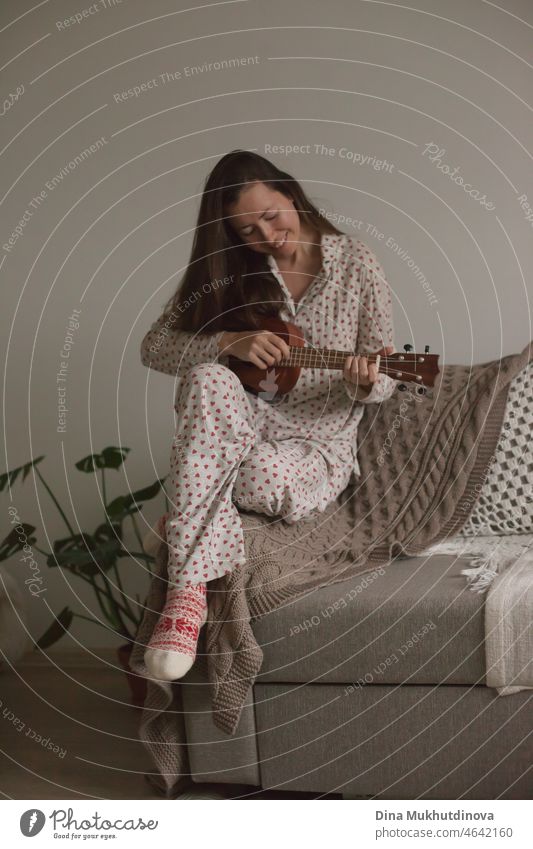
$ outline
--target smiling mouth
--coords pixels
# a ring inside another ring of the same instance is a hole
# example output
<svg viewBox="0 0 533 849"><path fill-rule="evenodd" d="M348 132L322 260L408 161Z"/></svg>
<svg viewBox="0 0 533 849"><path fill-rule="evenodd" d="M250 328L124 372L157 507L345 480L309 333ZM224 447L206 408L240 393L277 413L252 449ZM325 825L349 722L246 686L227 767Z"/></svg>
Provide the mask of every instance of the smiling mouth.
<svg viewBox="0 0 533 849"><path fill-rule="evenodd" d="M288 234L287 230L282 240L279 241L274 243L274 247L277 249L281 248L285 243L287 239Z"/></svg>

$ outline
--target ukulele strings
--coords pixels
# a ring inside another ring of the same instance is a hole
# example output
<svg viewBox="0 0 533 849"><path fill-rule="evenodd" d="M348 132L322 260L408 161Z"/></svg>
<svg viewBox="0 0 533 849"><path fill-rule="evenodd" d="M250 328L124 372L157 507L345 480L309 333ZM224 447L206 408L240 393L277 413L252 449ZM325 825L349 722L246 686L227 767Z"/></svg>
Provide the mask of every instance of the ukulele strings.
<svg viewBox="0 0 533 849"><path fill-rule="evenodd" d="M291 354L289 358L283 358L276 366L297 366L343 370L346 358L353 355L352 353L328 349L317 349L306 346L290 346ZM380 355L379 372L395 378L400 377L406 380L420 380L420 375L408 370L410 368L417 368L417 356L412 354L403 355L403 360ZM376 363L377 354L371 354L367 357L370 363ZM419 355L419 359L423 361L424 357Z"/></svg>
<svg viewBox="0 0 533 849"><path fill-rule="evenodd" d="M291 355L300 354L310 354L324 356L336 356L345 357L354 355L354 351L346 351L308 346L298 346L290 345L289 348L291 352ZM408 357L414 358L418 355L415 353L399 354ZM395 361L397 358L399 351L391 359ZM378 356L376 354L368 354L369 358ZM384 355L380 355L384 360L388 357Z"/></svg>
<svg viewBox="0 0 533 849"><path fill-rule="evenodd" d="M302 365L302 360L315 363L320 362L328 366L338 367L343 366L345 361L348 356L355 356L349 352L328 351L324 349L325 353L321 353L320 349L297 348L293 349L289 358L283 358L277 365ZM407 365L417 365L416 356L404 355L404 359L392 358L380 354L380 365L383 365L397 368L401 365L403 369ZM377 355L372 354L367 356L370 363L375 363ZM423 356L418 359L423 361Z"/></svg>

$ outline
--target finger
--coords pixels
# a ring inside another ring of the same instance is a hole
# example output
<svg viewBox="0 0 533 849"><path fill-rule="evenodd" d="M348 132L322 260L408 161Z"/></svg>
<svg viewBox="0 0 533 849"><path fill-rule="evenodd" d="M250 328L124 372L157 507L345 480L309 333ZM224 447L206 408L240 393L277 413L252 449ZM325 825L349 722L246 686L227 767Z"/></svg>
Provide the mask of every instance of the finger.
<svg viewBox="0 0 533 849"><path fill-rule="evenodd" d="M279 362L284 356L283 352L274 340L267 339L262 341L263 349L269 354L273 356L275 362Z"/></svg>
<svg viewBox="0 0 533 849"><path fill-rule="evenodd" d="M357 383L359 379L359 357L360 356L356 355L352 357L352 361L350 369L350 373L351 379L354 383Z"/></svg>
<svg viewBox="0 0 533 849"><path fill-rule="evenodd" d="M255 354L260 363L259 367L264 369L277 365L275 357L263 351L260 351Z"/></svg>
<svg viewBox="0 0 533 849"><path fill-rule="evenodd" d="M372 384L376 382L378 374L377 369L376 363L370 363L368 369L368 381Z"/></svg>
<svg viewBox="0 0 533 849"><path fill-rule="evenodd" d="M250 353L250 362L255 366L260 369L264 369L268 367L267 366L261 359L258 355L254 353Z"/></svg>
<svg viewBox="0 0 533 849"><path fill-rule="evenodd" d="M277 352L280 351L280 358L284 356L290 356L290 349L286 342L281 337L270 331L261 331L258 335L258 340L261 345L265 345L269 351L273 351L277 357Z"/></svg>
<svg viewBox="0 0 533 849"><path fill-rule="evenodd" d="M353 356L348 356L345 361L344 366L344 377L348 379L351 379L351 367L353 359Z"/></svg>
<svg viewBox="0 0 533 849"><path fill-rule="evenodd" d="M361 356L359 363L359 375L360 381L364 384L368 383L368 360L366 356Z"/></svg>
<svg viewBox="0 0 533 849"><path fill-rule="evenodd" d="M256 337L253 347L253 350L256 355L260 357L267 367L275 365L283 356L281 351L274 342L275 337L272 333L269 338L261 334Z"/></svg>
<svg viewBox="0 0 533 849"><path fill-rule="evenodd" d="M272 341L282 350L283 356L289 358L291 354L290 347L288 343L280 336L274 335Z"/></svg>
<svg viewBox="0 0 533 849"><path fill-rule="evenodd" d="M250 360L260 368L264 369L276 365L277 360L275 356L264 349L262 342L261 345L253 345L250 351ZM255 359L251 360L253 356Z"/></svg>
<svg viewBox="0 0 533 849"><path fill-rule="evenodd" d="M289 358L291 353L289 345L285 341L285 340L273 333L269 332L267 338L260 341L265 344L265 346L269 352L273 353L277 362L283 358Z"/></svg>

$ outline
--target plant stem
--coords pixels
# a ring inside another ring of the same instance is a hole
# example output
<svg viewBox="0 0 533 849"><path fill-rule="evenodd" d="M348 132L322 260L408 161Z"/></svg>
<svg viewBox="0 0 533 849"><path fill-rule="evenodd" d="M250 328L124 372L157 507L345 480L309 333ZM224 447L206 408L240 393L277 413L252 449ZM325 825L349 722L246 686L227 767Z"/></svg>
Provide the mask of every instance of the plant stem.
<svg viewBox="0 0 533 849"><path fill-rule="evenodd" d="M105 619L116 627L113 614L113 605L120 608L120 605L112 594L103 589L93 580L79 572L69 570L77 577L90 584L95 593L98 604ZM133 611L127 611L124 607L124 612L136 625L137 623ZM34 545L36 550L48 558L50 554ZM110 607L108 611L103 601L104 597L108 599Z"/></svg>
<svg viewBox="0 0 533 849"><path fill-rule="evenodd" d="M104 627L101 622L97 620L76 612L73 612L73 616L84 619L85 620L99 626Z"/></svg>
<svg viewBox="0 0 533 849"><path fill-rule="evenodd" d="M115 626L118 622L118 625L127 631L127 629L122 619L121 612L123 612L126 617L135 623L134 615L128 610L120 604L113 594L110 588L107 593L100 587L97 584L96 579L93 583L94 590L103 594L103 596L107 598L109 606L109 613L107 617Z"/></svg>
<svg viewBox="0 0 533 849"><path fill-rule="evenodd" d="M105 472L104 468L101 469L102 479L102 489L103 501L104 511L107 516L107 511L106 507L107 503L106 489L105 476Z"/></svg>
<svg viewBox="0 0 533 849"><path fill-rule="evenodd" d="M64 512L55 496L36 466L33 466L35 473L36 473L55 504L67 527L72 536L76 535L74 530L70 524L67 517Z"/></svg>
<svg viewBox="0 0 533 849"><path fill-rule="evenodd" d="M113 596L97 585L95 581L79 572L74 571L73 574L92 586L95 592L103 613L108 620L112 621L112 617L108 613L102 605L100 600L100 596L106 597L117 607L123 610L124 614L128 616L128 613Z"/></svg>
<svg viewBox="0 0 533 849"><path fill-rule="evenodd" d="M143 541L138 527L135 518L134 514L131 514L130 517L132 521L133 526L135 535L140 547L141 551L143 551Z"/></svg>
<svg viewBox="0 0 533 849"><path fill-rule="evenodd" d="M148 558L146 554L147 553L131 551L126 549L125 548L124 552L120 552L120 556L123 557L139 558L140 559L147 560Z"/></svg>
<svg viewBox="0 0 533 849"><path fill-rule="evenodd" d="M103 627L102 623L97 620L91 618L81 614L74 612L73 615L74 616L82 619L98 626ZM120 635L123 639L126 635L121 632ZM131 638L128 632L127 639L131 641Z"/></svg>
<svg viewBox="0 0 533 849"><path fill-rule="evenodd" d="M103 615L106 620L116 627L116 616L113 615L113 609L111 603L108 611L103 601L103 597L108 595L103 592L96 582L89 579L87 583L90 583L94 591L99 605Z"/></svg>
<svg viewBox="0 0 533 849"><path fill-rule="evenodd" d="M128 610L130 618L133 620L135 619L135 613L130 605L129 600L123 586L117 562L113 566L117 581L117 585L125 605Z"/></svg>
<svg viewBox="0 0 533 849"><path fill-rule="evenodd" d="M131 639L130 635L129 630L124 621L120 612L121 607L114 597L111 591L111 596L115 607L113 613L116 617L118 621L122 636L123 636L129 640ZM126 617L132 621L137 625L136 621L133 614L129 612L125 612ZM123 595L124 601L126 600Z"/></svg>
<svg viewBox="0 0 533 849"><path fill-rule="evenodd" d="M150 561L147 559L146 552L144 552L142 538L134 515L132 513L130 517L133 524L135 535L139 544L142 553L130 553L131 556L141 558L143 559L148 570L152 575L152 570L150 565Z"/></svg>

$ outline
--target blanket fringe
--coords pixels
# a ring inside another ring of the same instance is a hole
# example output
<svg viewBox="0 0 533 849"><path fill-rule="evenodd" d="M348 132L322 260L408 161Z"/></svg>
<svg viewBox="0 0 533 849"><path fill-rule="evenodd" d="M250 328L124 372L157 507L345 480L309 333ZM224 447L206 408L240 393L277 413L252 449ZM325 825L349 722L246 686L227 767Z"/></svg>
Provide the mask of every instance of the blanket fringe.
<svg viewBox="0 0 533 849"><path fill-rule="evenodd" d="M476 567L461 570L461 574L467 576L467 582L471 590L478 593L485 592L489 587L494 579L498 574L497 570L492 569L487 561L478 562L479 558L472 558L472 562L477 563Z"/></svg>
<svg viewBox="0 0 533 849"><path fill-rule="evenodd" d="M437 543L422 552L420 556L425 556L437 554L448 554L468 559L472 566L461 570L460 574L464 575L470 590L477 593L486 592L496 577L506 569L514 564L526 551L530 553L533 540L533 535L515 535L504 537L491 535L470 537L458 535L450 539Z"/></svg>

